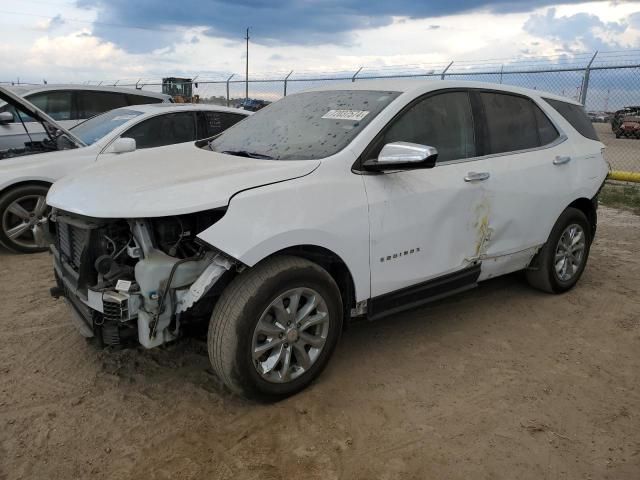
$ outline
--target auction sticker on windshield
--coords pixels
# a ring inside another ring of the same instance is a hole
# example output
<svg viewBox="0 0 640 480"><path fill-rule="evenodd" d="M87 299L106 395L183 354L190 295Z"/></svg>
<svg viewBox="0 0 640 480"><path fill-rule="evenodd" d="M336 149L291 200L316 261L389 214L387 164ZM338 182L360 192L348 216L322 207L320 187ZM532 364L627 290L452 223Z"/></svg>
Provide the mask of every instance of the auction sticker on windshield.
<svg viewBox="0 0 640 480"><path fill-rule="evenodd" d="M333 119L342 120L359 121L363 119L370 111L354 110L331 110L321 117L323 119Z"/></svg>

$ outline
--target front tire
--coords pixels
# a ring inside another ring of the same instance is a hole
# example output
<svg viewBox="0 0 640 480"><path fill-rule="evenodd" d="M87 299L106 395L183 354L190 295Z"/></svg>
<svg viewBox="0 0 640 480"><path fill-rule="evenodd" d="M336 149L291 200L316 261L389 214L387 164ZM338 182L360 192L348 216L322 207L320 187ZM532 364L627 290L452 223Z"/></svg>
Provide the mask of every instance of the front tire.
<svg viewBox="0 0 640 480"><path fill-rule="evenodd" d="M586 266L592 240L591 225L586 216L582 211L569 206L560 216L556 222L547 241L534 258L531 265L526 272L527 279L530 285L536 288L549 293L562 293L574 287L581 276Z"/></svg>
<svg viewBox="0 0 640 480"><path fill-rule="evenodd" d="M340 337L343 319L342 299L337 285L328 272L316 264L301 258L289 256L278 256L266 260L236 277L223 292L213 311L208 331L208 349L212 367L230 390L247 398L262 401L275 401L296 393L308 386L324 369Z"/></svg>
<svg viewBox="0 0 640 480"><path fill-rule="evenodd" d="M17 187L10 190L0 196L0 244L13 252L22 253L34 253L46 251L47 247L44 240L49 209L46 204L46 197L49 187L42 185L31 184Z"/></svg>

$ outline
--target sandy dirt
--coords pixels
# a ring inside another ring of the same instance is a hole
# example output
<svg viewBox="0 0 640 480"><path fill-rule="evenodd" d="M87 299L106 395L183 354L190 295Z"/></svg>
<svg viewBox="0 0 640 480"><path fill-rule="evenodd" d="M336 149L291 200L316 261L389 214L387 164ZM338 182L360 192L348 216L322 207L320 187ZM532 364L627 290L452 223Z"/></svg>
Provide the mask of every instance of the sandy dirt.
<svg viewBox="0 0 640 480"><path fill-rule="evenodd" d="M345 333L334 357L321 379L301 394L275 405L255 405L228 394L210 370L203 340L190 338L157 350L99 351L74 332L63 303L49 298L48 289L53 283L49 255L21 256L0 252L0 473L1 479L275 479L279 478L332 479L593 479L638 480L640 471L640 216L602 207L600 228L587 270L576 289L559 297L529 289L518 274L486 282L475 290L427 307L380 321L355 325Z"/></svg>

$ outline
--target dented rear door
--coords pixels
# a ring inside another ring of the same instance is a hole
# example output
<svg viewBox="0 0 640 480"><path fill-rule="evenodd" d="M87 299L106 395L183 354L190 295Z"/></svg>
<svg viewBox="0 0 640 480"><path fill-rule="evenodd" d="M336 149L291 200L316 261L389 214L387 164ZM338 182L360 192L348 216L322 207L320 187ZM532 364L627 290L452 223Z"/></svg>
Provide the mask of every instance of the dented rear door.
<svg viewBox="0 0 640 480"><path fill-rule="evenodd" d="M486 192L485 203L488 217L487 234L480 256L482 271L480 280L522 269L528 266L538 247L545 242L555 222L567 205L576 198L576 193L579 189L580 178L576 173L575 151L563 132L531 98L499 91L479 91L473 93L482 107L483 147L485 169L491 174L485 185Z"/></svg>

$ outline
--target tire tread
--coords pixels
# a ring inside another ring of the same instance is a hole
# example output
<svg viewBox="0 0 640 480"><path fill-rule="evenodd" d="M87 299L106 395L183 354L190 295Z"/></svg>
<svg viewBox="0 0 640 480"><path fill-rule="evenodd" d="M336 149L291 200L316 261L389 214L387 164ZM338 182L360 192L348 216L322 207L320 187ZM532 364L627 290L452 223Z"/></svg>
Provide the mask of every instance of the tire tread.
<svg viewBox="0 0 640 480"><path fill-rule="evenodd" d="M242 316L244 308L256 294L261 286L275 276L288 270L300 268L312 268L332 280L328 273L318 265L302 258L290 256L276 256L266 260L245 272L236 276L226 288L218 300L212 314L208 334L208 351L213 370L217 373L223 382L235 393L245 395L244 389L233 375L234 362L237 357L237 341L235 334L236 327Z"/></svg>
<svg viewBox="0 0 640 480"><path fill-rule="evenodd" d="M592 239L592 234L590 224L584 212L574 207L567 207L562 213L554 225L547 241L540 249L534 258L531 263L535 265L526 270L526 277L529 284L535 288L548 293L561 293L572 288L579 279L586 265ZM579 220L584 224L585 232L588 236L586 244L584 263L582 269L571 284L567 286L561 286L553 277L551 256L555 254L554 247L559 237L568 224L572 220Z"/></svg>

